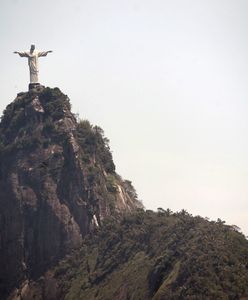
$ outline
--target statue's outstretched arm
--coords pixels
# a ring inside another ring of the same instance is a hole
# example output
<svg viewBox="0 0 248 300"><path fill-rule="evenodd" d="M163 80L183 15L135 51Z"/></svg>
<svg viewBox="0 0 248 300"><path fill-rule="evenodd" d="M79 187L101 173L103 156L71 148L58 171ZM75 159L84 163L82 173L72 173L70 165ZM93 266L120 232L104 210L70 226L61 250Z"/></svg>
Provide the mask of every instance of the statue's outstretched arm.
<svg viewBox="0 0 248 300"><path fill-rule="evenodd" d="M45 56L49 53L50 53L54 52L50 50L48 51L44 51L38 52L38 56L41 57L41 56Z"/></svg>
<svg viewBox="0 0 248 300"><path fill-rule="evenodd" d="M19 54L19 56L24 57L29 57L28 53L26 52L22 52L14 51L14 54Z"/></svg>

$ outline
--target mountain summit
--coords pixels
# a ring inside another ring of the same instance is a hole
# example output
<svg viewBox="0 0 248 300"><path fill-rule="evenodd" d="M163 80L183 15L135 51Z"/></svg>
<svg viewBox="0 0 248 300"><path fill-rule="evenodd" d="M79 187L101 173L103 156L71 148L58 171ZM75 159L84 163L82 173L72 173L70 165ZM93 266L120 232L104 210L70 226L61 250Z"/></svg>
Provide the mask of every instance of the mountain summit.
<svg viewBox="0 0 248 300"><path fill-rule="evenodd" d="M130 181L124 181L115 171L115 167L109 147L108 140L100 127L94 127L87 121L77 121L71 110L69 98L57 88L52 89L40 86L25 93L19 93L14 101L8 105L3 114L0 125L0 226L1 230L0 243L0 295L5 295L14 287L27 278L37 278L73 248L77 248L81 243L84 236L95 228L100 227L103 219L116 212L132 211L142 206Z"/></svg>

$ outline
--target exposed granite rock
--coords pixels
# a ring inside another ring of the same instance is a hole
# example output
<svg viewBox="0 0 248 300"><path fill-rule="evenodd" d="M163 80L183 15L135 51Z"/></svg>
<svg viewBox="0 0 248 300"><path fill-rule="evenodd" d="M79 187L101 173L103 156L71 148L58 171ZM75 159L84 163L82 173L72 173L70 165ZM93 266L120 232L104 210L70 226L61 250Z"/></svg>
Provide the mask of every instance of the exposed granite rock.
<svg viewBox="0 0 248 300"><path fill-rule="evenodd" d="M25 293L25 280L38 278L42 274L57 261L72 249L80 245L83 237L93 228L101 225L101 220L113 212L130 211L141 206L132 188L115 173L112 157L102 131L97 127L92 127L87 121L79 123L71 112L69 100L59 89L41 88L37 90L32 90L27 93L19 93L16 99L6 108L0 124L0 275L0 290L1 300L9 291L23 282L22 293Z"/></svg>

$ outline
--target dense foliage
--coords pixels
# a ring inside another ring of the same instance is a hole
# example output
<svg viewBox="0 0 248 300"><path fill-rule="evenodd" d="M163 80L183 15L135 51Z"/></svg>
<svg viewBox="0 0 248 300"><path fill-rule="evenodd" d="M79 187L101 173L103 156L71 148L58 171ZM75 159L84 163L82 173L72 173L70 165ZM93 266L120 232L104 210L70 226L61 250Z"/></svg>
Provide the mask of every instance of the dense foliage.
<svg viewBox="0 0 248 300"><path fill-rule="evenodd" d="M16 100L7 106L2 115L0 125L0 156L15 153L23 150L28 152L33 150L38 147L45 148L54 143L58 144L62 144L66 141L65 130L61 125L60 120L68 116L68 111L70 112L71 107L69 98L65 95L57 88L54 89L46 88L38 94L31 91L27 93L20 93ZM107 172L111 173L115 173L115 166L113 162L112 155L109 146L109 140L105 137L102 129L97 126L93 126L86 120L76 122L75 116L73 121L77 124L75 135L82 149L84 163L88 164L92 162L96 162L102 165ZM36 113L33 109L33 100L38 99L44 110L43 114ZM74 116L70 113L69 117Z"/></svg>
<svg viewBox="0 0 248 300"><path fill-rule="evenodd" d="M77 130L77 138L79 143L83 150L84 155L83 157L86 162L90 160L93 157L94 160L98 159L99 161L104 167L107 172L112 173L115 171L115 167L112 156L109 146L109 141L104 135L104 131L100 127L96 126L93 127L88 120L82 120L78 123Z"/></svg>
<svg viewBox="0 0 248 300"><path fill-rule="evenodd" d="M242 234L238 232L232 227L224 225L222 221L210 222L200 217L193 217L184 210L179 213L173 213L169 210L159 209L158 213L139 210L134 214L125 216L120 222L113 218L106 221L104 225L99 232L87 238L83 247L61 263L55 270L55 275L63 292L61 297L67 299L133 299L137 300L154 299L240 299L248 295L248 242Z"/></svg>
<svg viewBox="0 0 248 300"><path fill-rule="evenodd" d="M32 151L38 147L45 147L50 143L52 138L60 137L60 138L56 140L57 143L62 142L64 137L61 137L59 127L55 122L64 117L66 111L70 109L70 103L69 98L65 95L57 88L53 89L45 88L42 92L37 95L37 93L31 91L27 93L22 93L11 103L5 109L1 118L0 128L1 152L6 155L19 151ZM34 108L36 99L38 99L44 111L42 114L34 110Z"/></svg>

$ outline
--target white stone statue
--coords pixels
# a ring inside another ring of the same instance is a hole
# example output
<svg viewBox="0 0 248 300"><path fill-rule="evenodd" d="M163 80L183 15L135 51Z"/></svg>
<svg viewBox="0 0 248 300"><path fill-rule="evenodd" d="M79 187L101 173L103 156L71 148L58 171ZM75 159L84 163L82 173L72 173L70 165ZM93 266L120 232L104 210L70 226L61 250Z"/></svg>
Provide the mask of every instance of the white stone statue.
<svg viewBox="0 0 248 300"><path fill-rule="evenodd" d="M39 51L35 50L35 45L31 45L30 51L20 52L16 51L13 53L18 54L22 57L27 57L28 59L29 68L30 72L30 85L39 85L38 75L39 71L38 64L38 57L45 56L49 53L53 52L51 50L47 51Z"/></svg>

